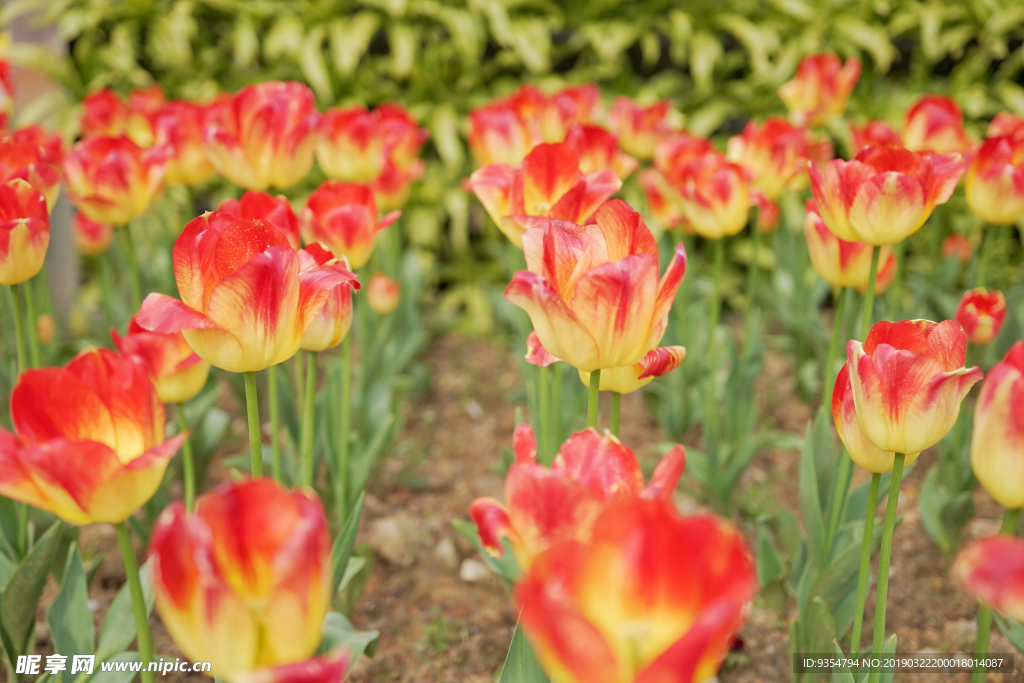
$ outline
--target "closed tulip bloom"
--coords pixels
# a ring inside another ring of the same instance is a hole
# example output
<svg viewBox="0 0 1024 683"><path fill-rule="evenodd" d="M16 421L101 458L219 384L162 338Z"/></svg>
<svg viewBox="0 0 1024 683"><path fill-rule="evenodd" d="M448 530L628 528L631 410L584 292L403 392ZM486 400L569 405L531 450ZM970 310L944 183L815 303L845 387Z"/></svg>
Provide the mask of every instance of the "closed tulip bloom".
<svg viewBox="0 0 1024 683"><path fill-rule="evenodd" d="M500 163L514 166L520 163L534 146L542 141L539 118L544 102L544 95L533 86L523 86L511 96L497 99L470 112L468 116L468 139L469 145L478 166Z"/></svg>
<svg viewBox="0 0 1024 683"><path fill-rule="evenodd" d="M235 678L233 683L344 683L350 663L350 655L342 645L326 655L291 664L287 664L270 668L259 669L239 674Z"/></svg>
<svg viewBox="0 0 1024 683"><path fill-rule="evenodd" d="M747 224L751 202L749 171L740 165L728 161L725 156L714 151L700 156L686 163L679 173L679 184L675 186L679 197L681 213L685 221L686 229L707 239L719 239L739 233Z"/></svg>
<svg viewBox="0 0 1024 683"><path fill-rule="evenodd" d="M903 135L903 144L906 148L916 152L955 153L965 153L974 145L963 126L963 117L959 106L952 98L931 94L925 94L906 112Z"/></svg>
<svg viewBox="0 0 1024 683"><path fill-rule="evenodd" d="M379 315L386 315L396 310L400 302L401 288L400 284L383 273L376 273L368 280L366 296L368 304L373 311Z"/></svg>
<svg viewBox="0 0 1024 683"><path fill-rule="evenodd" d="M687 227L683 209L683 201L677 188L683 184L683 172L687 167L688 162L705 154L715 152L714 147L709 140L683 132L677 132L663 138L657 145L654 152L654 169L646 169L640 174L639 181L649 208L666 228L681 227L684 232L694 232Z"/></svg>
<svg viewBox="0 0 1024 683"><path fill-rule="evenodd" d="M263 220L274 226L286 237L293 248L298 249L300 242L299 220L287 198L283 195L273 196L262 191L249 190L244 193L240 199L227 198L218 206L218 211L225 212L239 219L248 221L257 220Z"/></svg>
<svg viewBox="0 0 1024 683"><path fill-rule="evenodd" d="M1015 224L1024 214L1024 132L1018 135L989 138L984 141L972 159L966 175L965 189L967 202L974 213L985 222L997 225Z"/></svg>
<svg viewBox="0 0 1024 683"><path fill-rule="evenodd" d="M576 86L570 86L554 93L545 99L541 112L541 129L544 142L555 143L564 141L569 128L575 124L589 124L598 118L601 106L601 93L595 84L589 83Z"/></svg>
<svg viewBox="0 0 1024 683"><path fill-rule="evenodd" d="M569 143L544 143L533 149L516 169L506 165L492 165L479 169L470 177L468 184L501 230L517 247L521 247L522 234L529 228L552 219L580 223L588 223L600 205L621 188L621 182L615 172L607 169L586 175L581 172L579 160Z"/></svg>
<svg viewBox="0 0 1024 683"><path fill-rule="evenodd" d="M331 109L323 115L320 125L320 137L317 148L318 163L328 177L346 182L372 184L383 175L388 164L392 164L401 171L423 163L417 158L428 133L419 127L404 108L395 104L384 104L371 112L360 106Z"/></svg>
<svg viewBox="0 0 1024 683"><path fill-rule="evenodd" d="M305 242L323 242L334 255L347 257L351 268L358 269L365 265L372 255L378 233L393 223L400 215L400 211L393 211L378 219L378 207L372 190L365 185L349 184L338 181L327 181L310 195L301 217L301 231Z"/></svg>
<svg viewBox="0 0 1024 683"><path fill-rule="evenodd" d="M964 368L967 339L959 323L949 320L938 323L925 320L893 322L882 321L874 325L863 345L853 339L847 343L849 371L858 420L866 435L879 449L908 455L919 453L937 443L955 424L963 398L984 375L978 367Z"/></svg>
<svg viewBox="0 0 1024 683"><path fill-rule="evenodd" d="M125 101L116 93L109 89L103 89L93 92L84 99L80 124L84 137L101 136L115 137L125 134L141 147L151 147L154 143L153 116L165 103L164 90L157 84L133 91Z"/></svg>
<svg viewBox="0 0 1024 683"><path fill-rule="evenodd" d="M204 145L208 158L218 173L234 184L247 189L288 188L307 176L313 165L320 115L316 110L314 94L306 85L295 82L270 81L244 88L233 96L228 107L218 108L210 119L204 134Z"/></svg>
<svg viewBox="0 0 1024 683"><path fill-rule="evenodd" d="M769 199L777 200L786 189L798 189L806 179L805 175L809 150L807 137L804 130L797 128L782 118L770 118L760 125L752 121L747 124L742 135L731 137L728 142L727 155L730 161L738 163L752 171L755 186L766 194Z"/></svg>
<svg viewBox="0 0 1024 683"><path fill-rule="evenodd" d="M804 231L812 264L816 272L833 287L857 287L862 293L867 290L873 247L862 242L850 242L836 237L828 228L818 213L817 203L810 198L806 203ZM875 292L879 294L883 293L893 281L898 266L890 245L885 245L880 248L878 272L876 276Z"/></svg>
<svg viewBox="0 0 1024 683"><path fill-rule="evenodd" d="M1024 117L1007 112L1001 112L992 119L986 133L986 137L990 138L1004 136L1015 136L1024 132Z"/></svg>
<svg viewBox="0 0 1024 683"><path fill-rule="evenodd" d="M559 544L538 557L516 587L515 598L521 609L520 623L553 683L697 683L713 678L743 624L758 585L753 559L740 533L726 521L708 515L680 516L669 501L628 498L611 503L597 520L590 543L571 541Z"/></svg>
<svg viewBox="0 0 1024 683"><path fill-rule="evenodd" d="M881 450L866 435L858 419L851 383L848 363L845 363L838 375L833 389L831 410L837 432L853 462L865 469L874 473L891 472L894 466L895 452ZM909 464L917 459L920 453L907 453L904 463Z"/></svg>
<svg viewBox="0 0 1024 683"><path fill-rule="evenodd" d="M1014 621L1024 621L1024 540L1007 535L999 535L972 542L961 550L953 564L951 574L960 586L983 603L992 607Z"/></svg>
<svg viewBox="0 0 1024 683"><path fill-rule="evenodd" d="M167 183L191 186L201 185L214 176L214 169L203 146L203 135L206 113L205 107L190 102L180 101L171 101L164 106L153 115L154 145L167 147L170 151L166 167L165 179Z"/></svg>
<svg viewBox="0 0 1024 683"><path fill-rule="evenodd" d="M345 279L332 288L323 307L307 328L299 347L307 351L319 352L338 345L347 335L351 327L353 317L352 300L353 291L359 289L360 285L356 280L357 276L346 268L344 262L340 261L320 243L311 243L299 252L300 272L314 272L324 267L333 266Z"/></svg>
<svg viewBox="0 0 1024 683"><path fill-rule="evenodd" d="M117 137L89 137L74 145L65 158L63 168L70 199L77 209L92 220L116 226L126 225L131 219L144 213L160 189L165 169L167 150L163 148L142 149L125 135Z"/></svg>
<svg viewBox="0 0 1024 683"><path fill-rule="evenodd" d="M671 306L686 269L686 253L681 243L677 246L667 269L659 281L657 244L640 215L620 200L610 200L595 213L596 223L582 226L558 220L528 230L522 237L527 270L518 271L504 293L507 299L527 312L542 344L554 355L582 371L628 366L640 361L662 338Z"/></svg>
<svg viewBox="0 0 1024 683"><path fill-rule="evenodd" d="M211 661L214 676L233 683L249 680L253 671L302 662L313 655L322 638L321 625L331 603L330 533L322 505L311 490L288 491L270 478L227 483L197 499L195 512L189 515L179 500L165 509L155 524L149 551L156 605L165 627L185 656L194 661Z"/></svg>
<svg viewBox="0 0 1024 683"><path fill-rule="evenodd" d="M580 171L586 175L607 169L611 170L623 181L639 167L639 160L621 151L616 136L601 126L589 124L585 125L573 124L566 133L565 142L578 155Z"/></svg>
<svg viewBox="0 0 1024 683"><path fill-rule="evenodd" d="M76 213L71 223L73 240L79 252L88 256L96 256L105 252L112 242L114 234L114 228L108 224L100 223L92 220L80 213Z"/></svg>
<svg viewBox="0 0 1024 683"><path fill-rule="evenodd" d="M942 249L944 258L955 258L962 264L966 264L970 259L973 253L973 249L969 238L963 235L957 234L953 234L946 238L943 243Z"/></svg>
<svg viewBox="0 0 1024 683"><path fill-rule="evenodd" d="M955 319L963 328L969 342L978 345L985 345L991 342L998 334L1001 329L1006 316L1006 301L1003 293L998 290L989 290L983 287L979 287L965 292L960 301L955 314Z"/></svg>
<svg viewBox="0 0 1024 683"><path fill-rule="evenodd" d="M28 280L35 276L42 268L50 240L49 217L44 196L24 180L14 179L0 186L0 285L14 285Z"/></svg>
<svg viewBox="0 0 1024 683"><path fill-rule="evenodd" d="M517 427L513 439L515 462L509 470L505 482L506 505L490 498L478 498L471 504L470 513L484 547L497 556L504 554L502 539L507 539L520 566L526 570L536 556L558 543L574 540L586 543L594 532L594 524L604 508L613 500L628 497L662 498L670 501L685 466L685 449L677 444L659 463L649 484L645 487L643 473L633 451L607 432L602 436L593 428L575 433L562 445L550 468L536 462L536 439L529 426L524 424Z"/></svg>
<svg viewBox="0 0 1024 683"><path fill-rule="evenodd" d="M17 435L0 429L0 494L48 511L73 524L123 522L153 496L162 480L169 461L183 441L183 434L164 441L165 411L143 365L104 349L90 349L79 354L63 368L47 368L23 372L11 395L10 412Z"/></svg>
<svg viewBox="0 0 1024 683"><path fill-rule="evenodd" d="M936 205L947 202L967 164L959 154L918 153L896 147L869 147L861 150L852 161L836 159L820 167L812 162L809 167L810 183L821 217L835 235L848 241L861 241L875 246L898 243L918 230L927 220Z"/></svg>
<svg viewBox="0 0 1024 683"><path fill-rule="evenodd" d="M814 126L845 111L848 99L860 76L862 64L855 58L848 58L844 64L837 55L830 53L822 53L805 57L801 62L793 79L783 84L778 90L778 95L790 112L790 117L794 124L800 126Z"/></svg>
<svg viewBox="0 0 1024 683"><path fill-rule="evenodd" d="M872 120L860 126L850 122L850 130L855 150L859 151L866 147L902 146L902 138L887 122L879 120Z"/></svg>
<svg viewBox="0 0 1024 683"><path fill-rule="evenodd" d="M142 328L133 317L129 322L127 334L123 337L115 330L111 330L112 339L115 347L121 355L140 361L148 371L159 398L165 405L182 403L196 396L206 384L211 365L195 354L181 333L161 334L150 332Z"/></svg>
<svg viewBox="0 0 1024 683"><path fill-rule="evenodd" d="M172 258L180 301L158 293L148 295L135 319L142 329L163 334L182 333L191 348L202 358L214 366L230 372L258 371L286 360L294 355L306 330L322 309L334 287L347 280L349 272L337 264L301 273L299 255L279 230L263 220L239 220L224 212L211 212L198 217L187 225L175 243Z"/></svg>
<svg viewBox="0 0 1024 683"><path fill-rule="evenodd" d="M988 492L1003 506L1013 509L1024 507L1024 341L1019 341L1010 348L1003 360L992 367L982 385L975 408L973 433L971 447L971 462L975 475Z"/></svg>
<svg viewBox="0 0 1024 683"><path fill-rule="evenodd" d="M618 96L613 102L609 115L609 120L613 129L617 133L621 147L625 152L643 160L649 160L653 158L655 148L661 140L679 128L679 121L673 121L673 111L671 102L667 100L661 101L645 107L639 105L626 96Z"/></svg>
<svg viewBox="0 0 1024 683"><path fill-rule="evenodd" d="M16 178L24 180L46 197L48 207L52 208L59 196L61 175L58 169L63 155L63 140L58 136L47 136L38 126L27 128L0 137L0 183L5 183Z"/></svg>

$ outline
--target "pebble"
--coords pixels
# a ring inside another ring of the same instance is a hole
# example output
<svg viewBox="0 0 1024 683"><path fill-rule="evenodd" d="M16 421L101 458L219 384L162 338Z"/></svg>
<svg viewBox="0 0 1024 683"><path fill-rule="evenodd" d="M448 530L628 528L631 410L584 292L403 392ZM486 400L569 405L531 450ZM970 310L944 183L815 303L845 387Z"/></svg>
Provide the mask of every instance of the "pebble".
<svg viewBox="0 0 1024 683"><path fill-rule="evenodd" d="M450 569L454 569L459 565L458 554L455 545L451 538L445 536L434 549L434 556L442 565Z"/></svg>
<svg viewBox="0 0 1024 683"><path fill-rule="evenodd" d="M477 560L471 558L467 558L462 562L459 573L461 580L472 583L481 581L485 579L490 575L490 571L485 564Z"/></svg>
<svg viewBox="0 0 1024 683"><path fill-rule="evenodd" d="M393 564L406 567L413 564L415 557L410 546L410 535L414 530L401 515L394 515L376 520L370 525L367 536L367 540L372 549Z"/></svg>

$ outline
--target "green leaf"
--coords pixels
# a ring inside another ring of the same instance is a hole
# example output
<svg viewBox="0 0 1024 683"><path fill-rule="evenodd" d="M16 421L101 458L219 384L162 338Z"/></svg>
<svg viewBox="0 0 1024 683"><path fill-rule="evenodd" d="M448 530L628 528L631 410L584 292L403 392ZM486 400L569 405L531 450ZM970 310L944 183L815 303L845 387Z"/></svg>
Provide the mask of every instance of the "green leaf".
<svg viewBox="0 0 1024 683"><path fill-rule="evenodd" d="M948 553L951 546L950 539L942 519L942 510L950 499L948 488L939 481L940 467L937 462L926 474L919 493L918 506L922 524L928 534L943 553Z"/></svg>
<svg viewBox="0 0 1024 683"><path fill-rule="evenodd" d="M348 649L352 656L353 666L364 653L371 657L379 637L379 631L356 631L350 621L340 613L331 611L326 616L322 626L323 640L320 647L321 652L327 652L339 646Z"/></svg>
<svg viewBox="0 0 1024 683"><path fill-rule="evenodd" d="M821 509L814 453L814 438L812 426L808 425L800 464L799 489L800 510L808 542L812 564L819 569L825 564L825 527Z"/></svg>
<svg viewBox="0 0 1024 683"><path fill-rule="evenodd" d="M855 683L855 680L849 667L833 667L832 674L832 683ZM846 657L838 643L833 639L833 653L837 659L845 659Z"/></svg>
<svg viewBox="0 0 1024 683"><path fill-rule="evenodd" d="M857 17L847 14L836 17L833 25L838 34L865 50L871 55L875 65L875 72L884 73L888 72L896 51L887 32L884 28L866 23Z"/></svg>
<svg viewBox="0 0 1024 683"><path fill-rule="evenodd" d="M502 539L503 552L500 557L496 557L487 549L483 545L479 537L476 526L471 522L465 520L455 519L452 524L456 531L473 544L480 554L486 565L496 574L510 583L515 582L519 578L521 571L507 539Z"/></svg>
<svg viewBox="0 0 1024 683"><path fill-rule="evenodd" d="M118 592L110 606L100 629L96 651L98 661L112 660L126 649L136 637L136 626L129 587L126 583ZM148 614L152 611L154 599L152 568L152 561L147 561L140 569L140 580Z"/></svg>
<svg viewBox="0 0 1024 683"><path fill-rule="evenodd" d="M884 643L882 649L883 658L888 655L895 655L897 644L897 634L893 633ZM894 676L894 670L884 671L879 672L881 673L877 683L892 683Z"/></svg>
<svg viewBox="0 0 1024 683"><path fill-rule="evenodd" d="M331 58L335 68L339 75L348 76L355 70L361 58L368 48L371 40L379 27L380 21L377 15L372 12L364 11L356 14L348 19L334 19L328 26L328 35Z"/></svg>
<svg viewBox="0 0 1024 683"><path fill-rule="evenodd" d="M413 71L419 50L420 40L417 30L414 26L406 24L395 24L390 27L388 34L391 54L390 69L391 76L399 81L409 78Z"/></svg>
<svg viewBox="0 0 1024 683"><path fill-rule="evenodd" d="M702 31L695 34L690 42L690 69L699 90L706 91L711 89L714 69L723 52L721 44L714 35Z"/></svg>
<svg viewBox="0 0 1024 683"><path fill-rule="evenodd" d="M95 672L93 676L88 678L88 683L130 683L138 674L133 671L113 671L103 672L97 662L95 668ZM110 658L110 662L140 662L140 655L136 652L122 652Z"/></svg>
<svg viewBox="0 0 1024 683"><path fill-rule="evenodd" d="M537 73L546 72L550 67L551 34L547 22L540 18L524 18L511 21L512 45L513 50L530 72Z"/></svg>
<svg viewBox="0 0 1024 683"><path fill-rule="evenodd" d="M302 43L299 53L299 62L305 79L323 103L333 103L334 95L330 77L323 54L322 49L326 29L322 26L317 26L309 31Z"/></svg>
<svg viewBox="0 0 1024 683"><path fill-rule="evenodd" d="M233 48L233 65L235 69L244 69L253 64L259 54L259 39L251 18L244 14L236 15L232 34Z"/></svg>
<svg viewBox="0 0 1024 683"><path fill-rule="evenodd" d="M55 650L62 655L93 654L95 627L92 614L89 608L88 588L84 568L77 544L72 543L68 553L59 592L47 611L46 618L53 638ZM71 681L70 668L61 674L65 681Z"/></svg>
<svg viewBox="0 0 1024 683"><path fill-rule="evenodd" d="M1022 652L1024 652L1024 625L1014 620L1004 617L996 612L995 620L1000 630L1015 647Z"/></svg>
<svg viewBox="0 0 1024 683"><path fill-rule="evenodd" d="M762 524L758 530L757 552L756 557L758 578L760 586L765 587L784 573L784 561L776 547L766 526Z"/></svg>
<svg viewBox="0 0 1024 683"><path fill-rule="evenodd" d="M548 683L549 680L541 668L531 646L517 623L506 659L500 676L499 683Z"/></svg>
<svg viewBox="0 0 1024 683"><path fill-rule="evenodd" d="M362 494L374 465L388 440L395 422L395 413L389 413L377 430L370 442L350 463L348 500L354 500L357 496Z"/></svg>
<svg viewBox="0 0 1024 683"><path fill-rule="evenodd" d="M361 493L349 512L343 527L339 532L332 547L331 557L334 593L341 589L340 585L345 575L357 533L366 493Z"/></svg>
<svg viewBox="0 0 1024 683"><path fill-rule="evenodd" d="M293 14L281 14L277 20L266 35L263 44L264 59L271 61L287 56L297 56L303 44L305 30L301 19Z"/></svg>
<svg viewBox="0 0 1024 683"><path fill-rule="evenodd" d="M352 556L346 564L345 570L343 575L337 586L336 592L341 592L347 587L352 580L363 568L367 562L364 557Z"/></svg>
<svg viewBox="0 0 1024 683"><path fill-rule="evenodd" d="M807 617L806 628L802 629L805 635L804 652L811 653L823 653L831 651L833 643L837 637L835 621L830 608L820 596L813 598L809 604Z"/></svg>

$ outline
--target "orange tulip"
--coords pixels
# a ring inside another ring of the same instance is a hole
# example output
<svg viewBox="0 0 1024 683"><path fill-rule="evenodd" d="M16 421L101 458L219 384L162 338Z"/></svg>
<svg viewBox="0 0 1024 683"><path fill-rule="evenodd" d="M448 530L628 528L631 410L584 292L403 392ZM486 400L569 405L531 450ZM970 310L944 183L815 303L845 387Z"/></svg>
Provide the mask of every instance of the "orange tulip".
<svg viewBox="0 0 1024 683"><path fill-rule="evenodd" d="M1008 508L1014 509L1024 507L1024 341L1018 341L1010 349L1001 362L993 366L982 384L974 415L974 428L971 446L971 461L973 470L978 480L999 503Z"/></svg>
<svg viewBox="0 0 1024 683"><path fill-rule="evenodd" d="M23 372L12 393L10 403L11 417L17 436L0 428L0 494L48 511L73 524L124 522L158 490L168 463L181 444L183 435L164 441L165 411L142 365L103 349L90 349L79 354L63 368L47 368Z"/></svg>
<svg viewBox="0 0 1024 683"><path fill-rule="evenodd" d="M154 145L153 116L166 102L163 91L158 83L144 88L137 89L130 94L126 101L110 89L101 89L90 94L83 100L83 109L80 121L83 137L114 137L127 134L138 146L146 148Z"/></svg>
<svg viewBox="0 0 1024 683"><path fill-rule="evenodd" d="M300 242L299 220L294 211L291 204L284 195L273 196L261 191L249 190L244 193L239 201L232 198L223 200L217 211L225 212L239 219L249 221L260 219L267 222L274 226L286 237L293 248L298 249Z"/></svg>
<svg viewBox="0 0 1024 683"><path fill-rule="evenodd" d="M517 168L502 164L493 164L479 169L470 177L468 184L500 229L517 247L521 247L522 234L529 228L552 219L581 223L588 222L602 203L620 189L622 183L613 171L607 169L585 175L581 172L579 159L568 143L543 143L534 148Z"/></svg>
<svg viewBox="0 0 1024 683"><path fill-rule="evenodd" d="M1024 540L1008 535L999 535L972 542L961 550L953 564L951 574L964 589L983 603L992 607L1013 620L1024 621Z"/></svg>
<svg viewBox="0 0 1024 683"><path fill-rule="evenodd" d="M790 118L797 126L818 125L831 117L842 114L846 108L847 101L861 73L861 63L855 58L848 58L844 65L836 54L821 53L805 57L800 63L794 78L780 86L777 94L790 111Z"/></svg>
<svg viewBox="0 0 1024 683"><path fill-rule="evenodd" d="M667 100L661 101L645 107L640 106L628 97L620 96L615 98L609 114L609 121L619 138L619 142L623 150L639 159L648 160L652 159L656 147L660 141L680 127L677 122L672 121L672 103Z"/></svg>
<svg viewBox="0 0 1024 683"><path fill-rule="evenodd" d="M606 431L603 437L593 428L575 433L562 446L550 468L537 463L536 439L530 427L524 424L516 428L513 439L515 460L506 477L505 492L507 506L491 498L478 498L471 504L470 513L484 547L497 556L503 555L502 539L507 539L520 566L525 570L540 553L561 542L575 540L586 543L594 531L594 522L611 501L627 497L662 498L670 501L685 466L685 449L677 444L659 463L649 484L644 487L644 475L632 450Z"/></svg>
<svg viewBox="0 0 1024 683"><path fill-rule="evenodd" d="M147 370L160 400L166 404L182 403L196 396L206 384L211 365L194 353L181 333L167 334L157 334L143 329L133 317L129 322L127 334L123 337L115 330L111 330L112 339L115 347L121 355L140 361Z"/></svg>
<svg viewBox="0 0 1024 683"><path fill-rule="evenodd" d="M806 181L805 173L809 154L808 140L805 131L794 127L782 118L770 118L760 125L752 121L747 124L742 135L729 138L727 150L728 159L752 170L754 186L764 192L770 200L777 200L786 189L799 189Z"/></svg>
<svg viewBox="0 0 1024 683"><path fill-rule="evenodd" d="M194 103L182 101L173 101L160 108L152 117L154 145L167 147L170 151L167 163L165 179L167 183L191 186L201 185L214 176L214 168L208 158L203 146L203 135L206 113L205 108Z"/></svg>
<svg viewBox="0 0 1024 683"><path fill-rule="evenodd" d="M901 136L886 122L878 120L872 120L861 126L851 123L850 130L855 152L867 147L903 146Z"/></svg>
<svg viewBox="0 0 1024 683"><path fill-rule="evenodd" d="M527 270L517 271L505 292L506 299L527 311L542 345L554 355L582 371L629 366L639 362L663 337L672 303L686 269L686 253L681 243L677 246L665 274L658 279L659 260L657 244L640 215L620 200L610 200L595 213L596 223L582 226L557 220L529 229L522 237Z"/></svg>
<svg viewBox="0 0 1024 683"><path fill-rule="evenodd" d="M213 674L232 683L245 680L257 670L302 662L312 656L321 640L321 626L331 602L330 534L322 505L311 491L288 491L269 478L227 483L197 499L195 512L189 515L179 500L164 510L153 529L150 549L156 605L164 625L182 652L191 660L212 662Z"/></svg>
<svg viewBox="0 0 1024 683"><path fill-rule="evenodd" d="M601 92L592 82L577 86L567 87L545 98L541 113L540 123L543 140L550 143L563 142L570 127L576 124L589 124L598 118L601 105Z"/></svg>
<svg viewBox="0 0 1024 683"><path fill-rule="evenodd" d="M79 252L85 255L94 256L104 253L109 247L112 242L114 234L114 228L108 224L96 222L88 218L83 214L77 212L72 220L72 238Z"/></svg>
<svg viewBox="0 0 1024 683"><path fill-rule="evenodd" d="M821 167L811 162L809 170L811 189L821 217L836 236L848 241L858 241L877 246L897 243L914 233L925 223L936 205L947 202L967 164L959 154L918 153L896 147L869 147L861 150L852 161L833 160Z"/></svg>
<svg viewBox="0 0 1024 683"><path fill-rule="evenodd" d="M923 320L892 322L882 321L873 326L864 344L852 339L847 345L849 372L858 421L868 439L881 450L910 456L934 445L951 429L956 421L962 400L983 375L978 367L964 368L967 340L958 322L949 320L939 323Z"/></svg>
<svg viewBox="0 0 1024 683"><path fill-rule="evenodd" d="M982 345L989 344L998 334L1006 317L1006 301L1002 292L979 287L965 292L960 301L955 314L955 319L963 328L968 340L971 344Z"/></svg>
<svg viewBox="0 0 1024 683"><path fill-rule="evenodd" d="M1016 135L987 138L973 157L966 175L965 189L967 202L974 213L985 222L997 225L1015 224L1024 214L1024 129Z"/></svg>
<svg viewBox="0 0 1024 683"><path fill-rule="evenodd" d="M15 131L0 138L0 183L5 183L16 178L24 180L46 197L48 207L52 208L60 194L60 173L58 169L63 159L63 140L57 135L48 136L38 125Z"/></svg>
<svg viewBox="0 0 1024 683"><path fill-rule="evenodd" d="M523 86L511 96L494 100L484 106L471 111L468 117L468 143L478 166L500 163L514 166L520 163L534 146L542 142L539 114L544 104L544 95L531 86Z"/></svg>
<svg viewBox="0 0 1024 683"><path fill-rule="evenodd" d="M539 556L514 591L521 612L520 623L538 655L541 666L557 683L698 683L714 676L742 625L758 587L753 559L741 534L724 520L710 516L681 517L669 502L628 497L612 503L597 519L590 542L566 541Z"/></svg>
<svg viewBox="0 0 1024 683"><path fill-rule="evenodd" d="M587 125L573 124L566 133L565 142L577 155L580 171L586 175L607 169L612 170L620 180L624 180L638 168L639 160L621 151L616 136L608 130L597 125Z"/></svg>
<svg viewBox="0 0 1024 683"><path fill-rule="evenodd" d="M357 276L346 268L346 264L338 259L319 243L311 243L299 252L300 273L314 272L328 266L333 266L334 270L342 275L344 280L331 289L324 305L317 316L312 320L302 338L300 348L307 351L319 352L338 345L347 335L351 327L353 317L352 298L353 291L359 289L360 285L356 280Z"/></svg>
<svg viewBox="0 0 1024 683"><path fill-rule="evenodd" d="M335 264L307 272L300 272L300 257L283 234L268 222L238 220L223 211L204 214L190 222L176 241L172 254L175 276L181 301L156 292L148 295L135 319L142 329L162 334L182 333L191 348L202 358L216 367L232 372L258 371L287 360L296 352L307 329L325 305L334 288L347 280L349 273L342 265Z"/></svg>
<svg viewBox="0 0 1024 683"><path fill-rule="evenodd" d="M144 213L160 189L166 162L166 150L162 148L142 149L126 136L116 137L89 137L76 144L64 159L63 169L69 192L69 198L78 210L94 221L119 226L125 225L133 218Z"/></svg>
<svg viewBox="0 0 1024 683"><path fill-rule="evenodd" d="M269 81L243 88L226 103L215 104L204 134L204 145L208 158L218 173L234 184L249 189L265 190L269 187L288 188L305 178L312 168L320 118L312 91L302 83Z"/></svg>
<svg viewBox="0 0 1024 683"><path fill-rule="evenodd" d="M24 180L14 179L0 186L0 285L14 285L28 280L35 276L42 268L50 240L49 221L45 197Z"/></svg>
<svg viewBox="0 0 1024 683"><path fill-rule="evenodd" d="M945 258L956 258L961 264L965 264L970 260L973 250L969 237L958 234L953 234L946 238L943 243L942 251Z"/></svg>
<svg viewBox="0 0 1024 683"><path fill-rule="evenodd" d="M925 94L906 112L903 135L903 144L906 148L916 152L933 152L941 154L968 152L974 144L963 127L963 117L959 106L952 98L931 94Z"/></svg>
<svg viewBox="0 0 1024 683"><path fill-rule="evenodd" d="M383 273L376 273L369 280L366 294L368 303L371 309L379 315L386 315L396 310L400 302L401 289L400 284Z"/></svg>
<svg viewBox="0 0 1024 683"><path fill-rule="evenodd" d="M820 217L816 203L812 198L806 201L806 209L804 230L812 264L816 272L833 287L857 287L862 293L867 290L873 246L860 242L850 242L835 236ZM887 289L895 277L897 266L896 258L890 245L883 245L880 249L878 271L876 277L875 292L881 294Z"/></svg>
<svg viewBox="0 0 1024 683"><path fill-rule="evenodd" d="M365 185L349 184L338 181L326 181L310 195L301 217L301 232L306 242L323 242L333 254L346 257L353 269L361 268L367 263L372 255L378 233L393 223L400 215L401 211L393 211L378 219L378 210L373 192Z"/></svg>

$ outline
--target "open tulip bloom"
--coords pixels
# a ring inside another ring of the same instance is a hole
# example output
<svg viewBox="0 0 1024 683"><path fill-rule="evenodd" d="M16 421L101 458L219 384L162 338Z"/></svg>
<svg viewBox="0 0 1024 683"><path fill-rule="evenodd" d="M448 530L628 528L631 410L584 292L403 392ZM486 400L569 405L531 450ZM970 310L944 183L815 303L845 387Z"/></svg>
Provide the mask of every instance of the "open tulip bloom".
<svg viewBox="0 0 1024 683"><path fill-rule="evenodd" d="M961 550L952 567L951 574L964 589L983 603L1017 621L1024 621L1024 540L1007 535L1000 535L975 541Z"/></svg>
<svg viewBox="0 0 1024 683"><path fill-rule="evenodd" d="M731 137L728 142L727 155L729 159L751 170L754 177L754 185L773 200L777 200L785 190L806 187L806 164L810 153L806 131L795 127L783 118L769 118L760 125L753 121L749 122L741 135Z"/></svg>
<svg viewBox="0 0 1024 683"><path fill-rule="evenodd" d="M854 287L863 293L868 289L873 247L862 242L850 242L836 236L826 225L819 215L816 201L808 199L805 206L805 221L804 230L812 265L817 273L833 287ZM896 276L897 262L890 245L885 245L880 248L875 287L875 293L884 293Z"/></svg>
<svg viewBox="0 0 1024 683"><path fill-rule="evenodd" d="M306 242L323 242L336 257L347 257L351 268L358 269L364 266L372 255L378 234L400 217L401 211L393 211L379 218L377 201L369 186L330 180L325 182L310 195L301 216L301 232Z"/></svg>
<svg viewBox="0 0 1024 683"><path fill-rule="evenodd" d="M619 143L624 151L640 159L647 160L651 159L659 142L678 128L671 119L672 104L668 99L643 107L624 95L615 98L609 113L609 120L619 139Z"/></svg>

